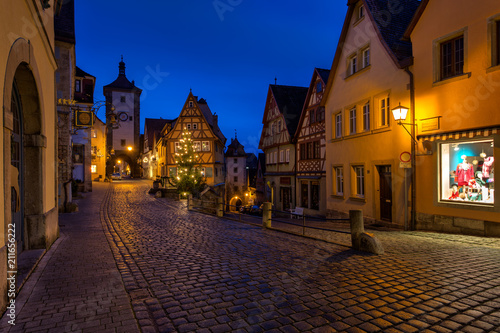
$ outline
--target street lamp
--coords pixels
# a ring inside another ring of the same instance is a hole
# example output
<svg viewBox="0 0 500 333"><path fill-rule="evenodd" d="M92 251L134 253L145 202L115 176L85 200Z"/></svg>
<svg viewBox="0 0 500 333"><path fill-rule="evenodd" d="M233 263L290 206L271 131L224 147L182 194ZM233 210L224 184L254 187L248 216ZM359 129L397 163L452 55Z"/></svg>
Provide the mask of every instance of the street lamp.
<svg viewBox="0 0 500 333"><path fill-rule="evenodd" d="M127 149L128 151L132 151L133 149L133 147L132 146L128 146Z"/></svg>
<svg viewBox="0 0 500 333"><path fill-rule="evenodd" d="M416 124L412 123L406 123L404 122L406 119L409 108L402 106L399 102L399 105L391 110L393 115L394 120L396 121L398 125L402 126L405 130L411 137L416 144L417 140L415 138L405 126L406 125L412 126L416 126Z"/></svg>
<svg viewBox="0 0 500 333"><path fill-rule="evenodd" d="M398 125L402 126L412 139L411 162L412 178L415 172L415 151L416 153L415 145L418 143L414 136L405 126L406 125L412 126L412 132L414 131L416 124L414 123L404 123L408 114L409 108L402 106L400 102L399 105L391 110L394 118ZM404 210L404 216L405 230L408 230L409 226L408 219L408 197L407 174L407 169L405 166L404 171L405 176L404 179L404 195L405 199ZM414 192L415 184L416 183L412 182L412 192ZM414 208L412 199L412 201L412 215Z"/></svg>

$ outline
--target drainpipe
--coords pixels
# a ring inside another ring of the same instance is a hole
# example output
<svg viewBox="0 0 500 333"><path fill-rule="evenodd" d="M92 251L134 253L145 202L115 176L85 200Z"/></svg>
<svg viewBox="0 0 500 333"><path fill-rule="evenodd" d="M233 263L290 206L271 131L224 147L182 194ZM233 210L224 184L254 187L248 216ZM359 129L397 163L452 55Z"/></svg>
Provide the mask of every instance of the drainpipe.
<svg viewBox="0 0 500 333"><path fill-rule="evenodd" d="M416 210L416 146L416 142L412 138L411 143L411 181L411 212L410 223L409 230L415 230ZM416 138L416 132L415 99L415 94L414 77L413 73L409 69L409 67L405 67L405 72L409 75L410 81L410 105L412 120L411 133L413 138Z"/></svg>

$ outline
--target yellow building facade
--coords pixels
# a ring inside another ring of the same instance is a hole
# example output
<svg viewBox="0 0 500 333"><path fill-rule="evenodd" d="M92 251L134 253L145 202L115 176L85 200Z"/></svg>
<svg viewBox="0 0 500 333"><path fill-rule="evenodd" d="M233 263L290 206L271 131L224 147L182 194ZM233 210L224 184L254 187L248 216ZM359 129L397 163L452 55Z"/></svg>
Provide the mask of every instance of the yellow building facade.
<svg viewBox="0 0 500 333"><path fill-rule="evenodd" d="M405 192L409 194L410 171L400 166L401 159L406 160L411 152L411 139L402 127L393 121L391 109L400 103L404 105L410 105L410 77L405 70L411 63L411 44L400 40L418 5L419 1L408 1L403 11L391 13L394 8L378 7L387 3L368 1L350 1L348 10L332 66L325 94L321 104L325 106L326 134L326 168L327 188L326 199L327 217L343 217L352 209L361 209L366 220L381 221L388 225L404 228L408 223L408 212L405 208L408 204L409 199L405 198ZM398 15L398 20L380 21L380 12Z"/></svg>
<svg viewBox="0 0 500 333"><path fill-rule="evenodd" d="M415 75L415 110L417 119L419 147L428 151L430 155L416 156L417 191L416 196L416 228L491 236L500 236L500 201L496 192L494 177L495 159L500 158L500 113L497 108L500 103L500 2L493 0L475 2L463 0L424 1L405 34L411 40L413 47L414 65L411 69Z"/></svg>
<svg viewBox="0 0 500 333"><path fill-rule="evenodd" d="M93 127L91 130L91 177L93 181L104 181L106 174L106 161L107 157L106 150L106 124L99 119L96 115Z"/></svg>
<svg viewBox="0 0 500 333"><path fill-rule="evenodd" d="M0 246L0 312L6 308L8 297L7 270L14 271L17 267L11 256L16 253L16 262L23 249L48 249L59 236L57 198L57 119L56 110L55 71L57 67L55 55L54 16L62 2L52 0L49 7L44 6L44 1L21 1L3 1L0 16L0 77L0 89L4 114L0 119L0 125L3 130L0 165L3 172L0 182L3 189L0 208L2 212ZM14 247L16 251L11 252Z"/></svg>

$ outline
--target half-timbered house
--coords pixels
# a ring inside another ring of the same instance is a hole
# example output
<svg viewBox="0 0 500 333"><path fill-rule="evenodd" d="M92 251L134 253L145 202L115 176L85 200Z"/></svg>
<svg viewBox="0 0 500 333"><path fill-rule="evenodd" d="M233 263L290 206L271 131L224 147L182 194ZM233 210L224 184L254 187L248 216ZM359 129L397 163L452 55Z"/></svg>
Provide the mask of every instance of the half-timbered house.
<svg viewBox="0 0 500 333"><path fill-rule="evenodd" d="M306 214L319 215L326 215L326 176L325 161L326 157L325 140L325 108L319 106L327 83L330 70L315 68L313 74L297 130L294 139L296 146L297 167L296 172L296 188L297 206L303 207Z"/></svg>
<svg viewBox="0 0 500 333"><path fill-rule="evenodd" d="M180 141L183 130L189 130L192 134L192 140L194 141L195 149L198 153L200 165L205 176L207 185L211 186L222 185L224 182L224 150L226 139L218 126L218 117L210 109L205 99L199 99L190 92L178 118L172 125L170 130L167 124L162 132L165 137L158 143L164 147L162 155L165 156L164 160L160 159L162 164L161 176L174 177L177 175L177 166L175 162L175 153L179 151L180 147Z"/></svg>
<svg viewBox="0 0 500 333"><path fill-rule="evenodd" d="M275 209L282 210L287 210L296 206L295 189L295 147L292 139L295 134L308 89L304 87L277 85L270 85L269 87L263 119L263 128L259 144L259 148L265 152L266 168L265 178L266 182L271 189L271 199Z"/></svg>

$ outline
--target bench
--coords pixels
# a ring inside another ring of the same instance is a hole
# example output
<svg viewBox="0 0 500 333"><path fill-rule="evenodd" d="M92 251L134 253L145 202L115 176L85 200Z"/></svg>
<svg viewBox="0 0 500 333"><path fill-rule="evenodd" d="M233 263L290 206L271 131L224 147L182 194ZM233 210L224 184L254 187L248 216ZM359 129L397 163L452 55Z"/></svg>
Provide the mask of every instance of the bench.
<svg viewBox="0 0 500 333"><path fill-rule="evenodd" d="M290 209L292 219L293 217L298 218L303 216L303 212L304 208L302 207L295 207L295 209Z"/></svg>

